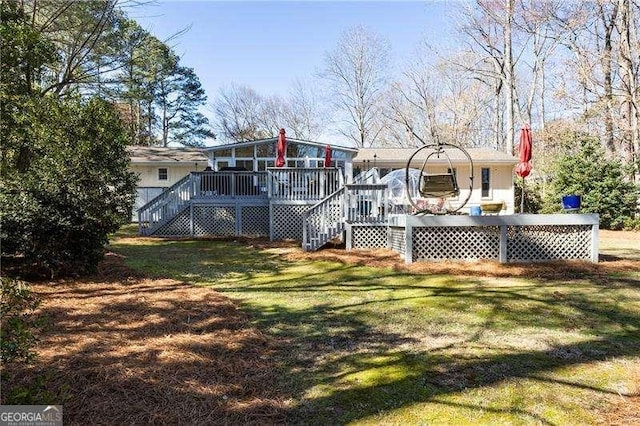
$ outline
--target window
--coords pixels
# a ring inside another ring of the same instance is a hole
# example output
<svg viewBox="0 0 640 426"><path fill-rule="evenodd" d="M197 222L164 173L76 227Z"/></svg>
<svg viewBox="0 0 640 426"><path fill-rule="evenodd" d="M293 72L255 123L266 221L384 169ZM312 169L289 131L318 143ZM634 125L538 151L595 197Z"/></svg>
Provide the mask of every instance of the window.
<svg viewBox="0 0 640 426"><path fill-rule="evenodd" d="M246 146L242 147L236 147L235 150L235 157L253 157L254 155L254 147L252 146Z"/></svg>
<svg viewBox="0 0 640 426"><path fill-rule="evenodd" d="M236 159L236 167L241 167L248 171L253 171L254 169L254 164L253 160L242 160Z"/></svg>
<svg viewBox="0 0 640 426"><path fill-rule="evenodd" d="M481 171L481 197L484 198L489 198L490 196L490 168L482 168Z"/></svg>
<svg viewBox="0 0 640 426"><path fill-rule="evenodd" d="M167 168L159 168L158 171L158 180L168 180L168 172Z"/></svg>

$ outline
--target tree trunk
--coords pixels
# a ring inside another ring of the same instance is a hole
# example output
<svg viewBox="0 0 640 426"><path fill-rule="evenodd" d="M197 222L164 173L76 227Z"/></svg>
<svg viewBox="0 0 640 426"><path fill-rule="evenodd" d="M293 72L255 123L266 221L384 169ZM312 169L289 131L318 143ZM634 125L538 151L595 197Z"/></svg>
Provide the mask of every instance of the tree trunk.
<svg viewBox="0 0 640 426"><path fill-rule="evenodd" d="M494 97L493 101L494 109L493 131L494 135L494 145L497 150L503 151L502 140L501 136L503 128L502 119L501 108L502 84L501 80L496 79L496 82L494 88Z"/></svg>
<svg viewBox="0 0 640 426"><path fill-rule="evenodd" d="M622 81L623 85L624 99L622 105L623 110L622 114L625 120L625 128L623 134L623 142L625 146L624 152L626 161L634 165L632 177L637 183L639 178L638 173L638 163L637 165L639 139L638 130L638 86L637 77L634 73L632 38L631 31L634 25L628 0L619 0L619 6L620 18L619 22L620 44L620 64Z"/></svg>
<svg viewBox="0 0 640 426"><path fill-rule="evenodd" d="M504 74L506 89L506 122L507 130L506 153L514 154L515 150L514 139L515 120L514 111L514 84L515 86L513 59L512 54L512 28L513 20L514 0L507 0L507 14L504 26L504 41L505 45L504 54Z"/></svg>
<svg viewBox="0 0 640 426"><path fill-rule="evenodd" d="M617 150L615 145L614 134L613 105L612 62L612 35L615 24L617 12L617 4L614 8L608 21L603 5L600 5L599 10L600 17L605 31L604 36L604 45L603 49L602 62L604 78L604 91L605 109L604 114L605 136L605 145L609 153L615 154Z"/></svg>

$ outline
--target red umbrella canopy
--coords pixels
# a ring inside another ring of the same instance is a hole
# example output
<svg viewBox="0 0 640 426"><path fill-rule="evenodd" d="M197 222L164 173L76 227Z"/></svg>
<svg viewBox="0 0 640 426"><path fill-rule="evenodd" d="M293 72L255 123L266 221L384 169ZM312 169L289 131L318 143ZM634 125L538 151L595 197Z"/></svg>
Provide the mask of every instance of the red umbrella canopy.
<svg viewBox="0 0 640 426"><path fill-rule="evenodd" d="M521 129L519 147L518 149L519 153L519 163L516 167L515 172L518 176L524 178L530 174L531 168L530 162L532 155L532 140L530 127L526 125Z"/></svg>
<svg viewBox="0 0 640 426"><path fill-rule="evenodd" d="M325 158L324 167L329 167L331 166L332 156L332 150L330 145L327 145L325 149Z"/></svg>
<svg viewBox="0 0 640 426"><path fill-rule="evenodd" d="M285 129L280 129L277 143L276 148L276 156L275 167L282 167L285 165L286 147L287 144L285 134Z"/></svg>

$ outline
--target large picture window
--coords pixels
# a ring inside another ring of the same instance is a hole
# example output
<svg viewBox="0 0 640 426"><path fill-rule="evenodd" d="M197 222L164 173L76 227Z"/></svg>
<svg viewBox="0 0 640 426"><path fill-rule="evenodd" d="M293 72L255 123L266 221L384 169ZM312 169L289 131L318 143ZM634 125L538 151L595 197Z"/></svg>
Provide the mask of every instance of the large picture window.
<svg viewBox="0 0 640 426"><path fill-rule="evenodd" d="M491 177L490 168L482 168L481 171L481 197L484 198L488 198L491 196L490 191L490 183Z"/></svg>

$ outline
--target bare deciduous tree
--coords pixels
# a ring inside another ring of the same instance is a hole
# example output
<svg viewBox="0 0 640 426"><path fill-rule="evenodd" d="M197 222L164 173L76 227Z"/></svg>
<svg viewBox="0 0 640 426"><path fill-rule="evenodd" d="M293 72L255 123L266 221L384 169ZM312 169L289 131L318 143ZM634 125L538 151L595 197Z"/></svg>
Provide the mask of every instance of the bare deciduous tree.
<svg viewBox="0 0 640 426"><path fill-rule="evenodd" d="M263 98L255 91L251 87L234 84L220 89L217 97L211 106L217 118L217 123L220 135L225 139L237 142L259 139L267 136L267 132L260 127L261 121L261 113Z"/></svg>
<svg viewBox="0 0 640 426"><path fill-rule="evenodd" d="M347 125L341 132L358 147L372 146L376 143L384 126L381 122L381 97L386 88L389 65L390 45L388 41L379 35L363 27L354 27L343 33L335 49L327 54L323 76L331 83L337 110L344 114Z"/></svg>
<svg viewBox="0 0 640 426"><path fill-rule="evenodd" d="M294 84L290 92L288 100L289 104L288 113L286 120L286 127L295 138L306 140L315 140L321 135L327 126L328 116L326 109L318 93L309 81L297 80Z"/></svg>

